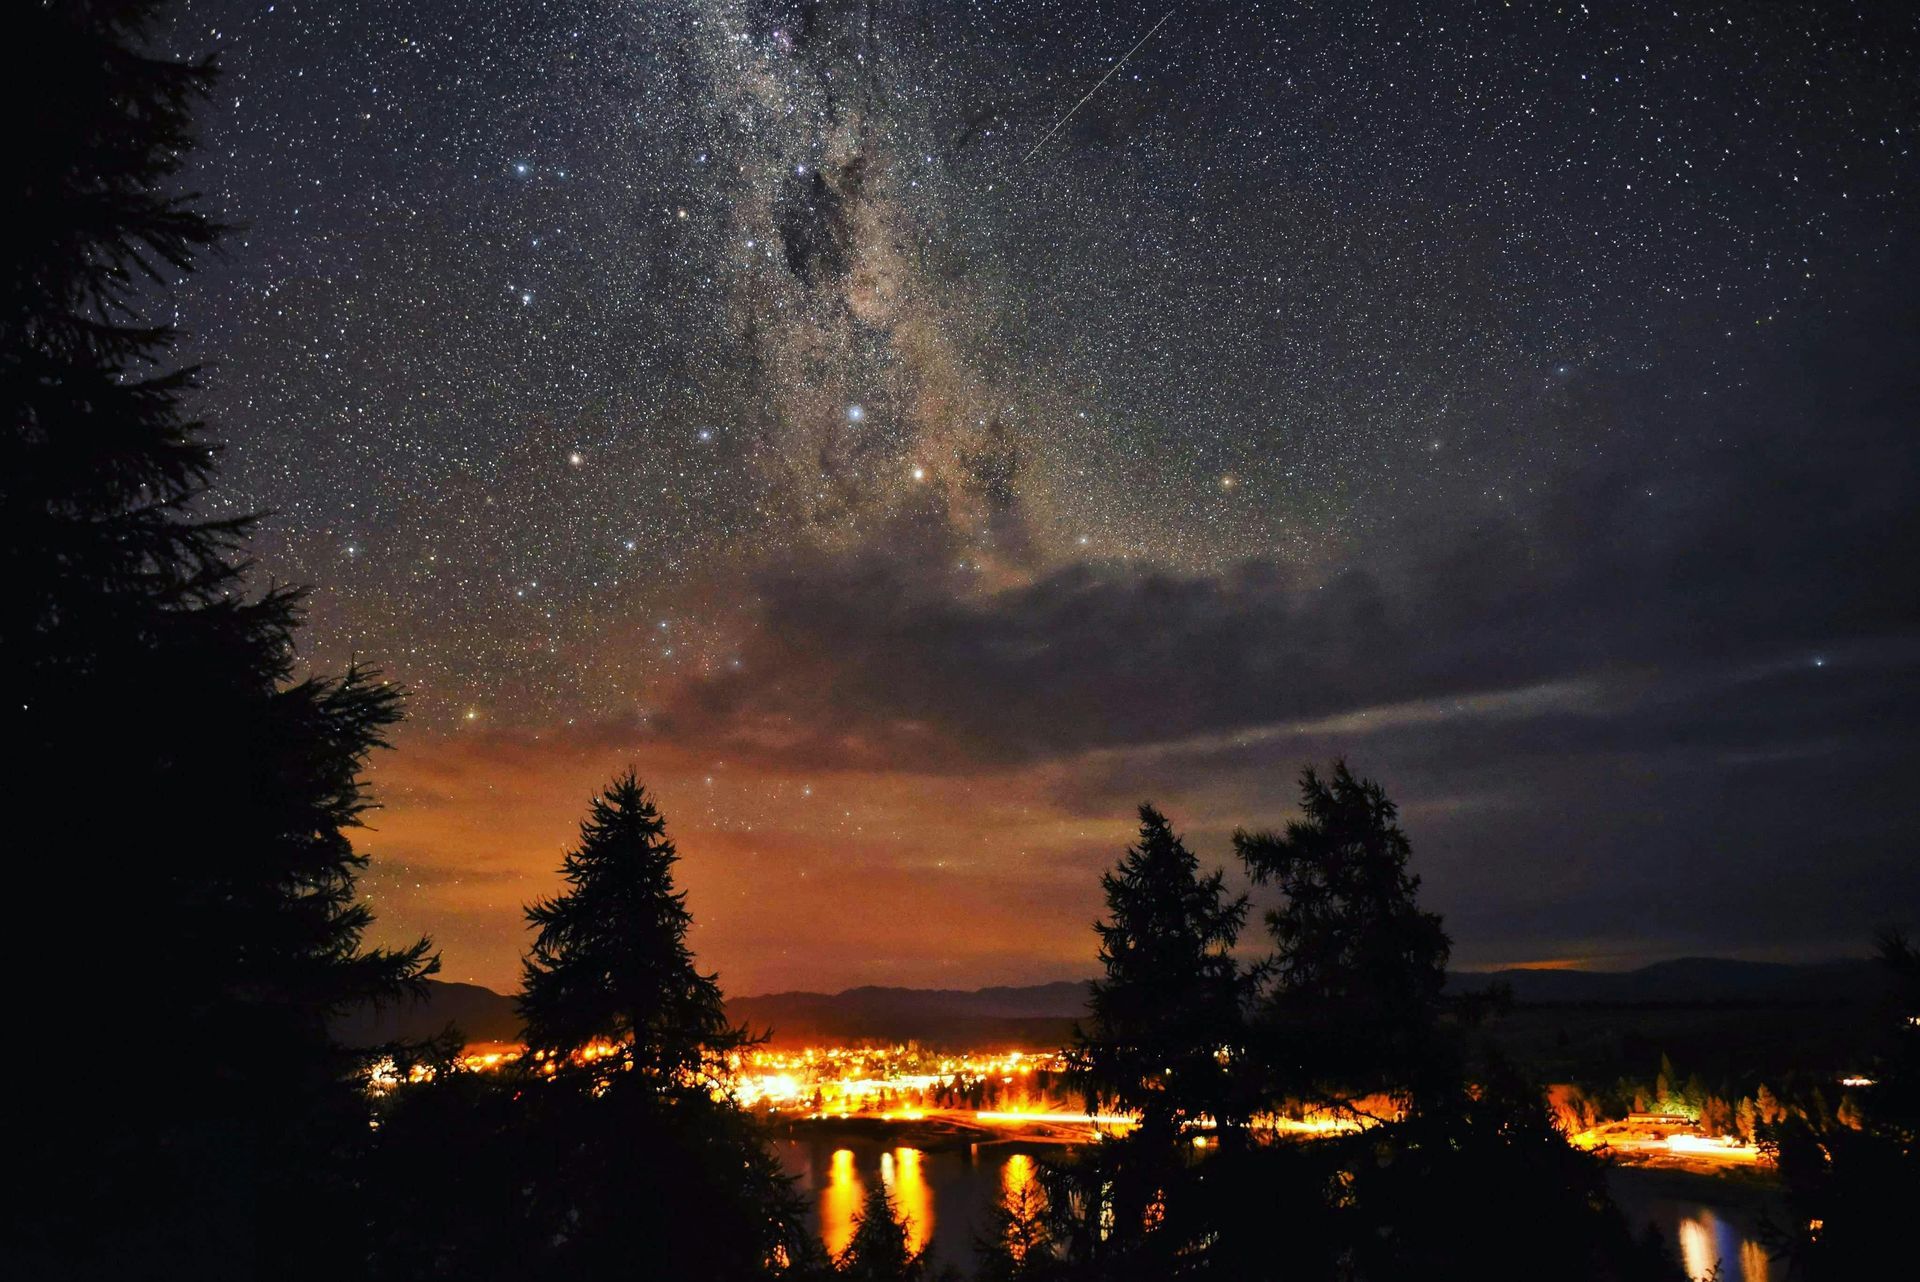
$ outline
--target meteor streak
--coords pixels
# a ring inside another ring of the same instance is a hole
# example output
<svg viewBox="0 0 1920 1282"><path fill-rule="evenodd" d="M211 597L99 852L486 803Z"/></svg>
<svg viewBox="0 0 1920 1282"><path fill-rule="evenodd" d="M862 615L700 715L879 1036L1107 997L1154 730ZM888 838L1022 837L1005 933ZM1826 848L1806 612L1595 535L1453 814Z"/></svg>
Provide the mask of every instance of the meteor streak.
<svg viewBox="0 0 1920 1282"><path fill-rule="evenodd" d="M1172 15L1170 8L1155 25L1131 48L1062 116L1049 129L1021 158L1018 165L1022 165L1063 127L1080 108L1142 47L1150 40Z"/></svg>

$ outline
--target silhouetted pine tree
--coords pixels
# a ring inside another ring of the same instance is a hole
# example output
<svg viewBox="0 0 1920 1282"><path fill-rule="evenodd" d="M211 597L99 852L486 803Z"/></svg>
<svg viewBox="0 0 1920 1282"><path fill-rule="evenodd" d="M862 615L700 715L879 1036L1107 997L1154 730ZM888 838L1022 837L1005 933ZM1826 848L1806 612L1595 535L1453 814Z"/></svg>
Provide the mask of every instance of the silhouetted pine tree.
<svg viewBox="0 0 1920 1282"><path fill-rule="evenodd" d="M1139 1113L1141 1133L1164 1137L1205 1114L1224 1125L1245 1121L1246 1109L1234 1093L1231 1059L1243 1049L1243 1009L1250 983L1231 953L1248 910L1245 897L1228 898L1219 871L1202 877L1196 860L1157 809L1141 805L1139 840L1102 879L1109 917L1095 925L1105 977L1091 985L1088 1026L1077 1030L1074 1060L1090 1106L1115 1107Z"/></svg>
<svg viewBox="0 0 1920 1282"><path fill-rule="evenodd" d="M519 1083L522 1114L507 1147L517 1156L493 1169L503 1183L491 1192L515 1209L515 1222L495 1229L475 1225L443 1197L428 1202L447 1217L423 1249L418 1231L403 1224L413 1257L441 1260L440 1275L472 1277L472 1270L446 1262L458 1254L489 1277L559 1272L578 1276L645 1266L655 1276L722 1280L794 1273L816 1259L801 1232L798 1201L754 1123L727 1096L720 1081L721 1057L747 1044L746 1032L728 1024L717 979L698 971L685 939L692 919L671 875L677 857L657 811L630 769L593 801L577 847L564 857L566 892L526 910L538 934L526 964L521 1005L529 1046L545 1058L525 1060L536 1079ZM528 1254L511 1261L470 1247L476 1235ZM434 1162L430 1127L408 1153ZM461 1188L462 1172L447 1169L448 1188ZM402 1256L393 1276L410 1272Z"/></svg>
<svg viewBox="0 0 1920 1282"><path fill-rule="evenodd" d="M0 237L0 395L8 417L0 446L0 708L12 750L13 840L35 857L12 862L24 947L40 968L12 985L12 1023L61 1055L60 1070L35 1074L36 1117L61 1130L23 1204L32 1251L89 1253L96 1271L160 1272L191 1256L202 1277L250 1273L257 1267L322 1269L332 1247L352 1255L350 1187L340 1162L368 1128L356 1081L363 1062L328 1038L328 1016L365 1000L395 997L432 969L425 942L394 953L360 948L369 912L353 886L361 861L345 836L368 806L358 775L398 712L398 693L368 672L293 680L300 593L280 588L249 596L241 552L250 519L204 513L218 453L186 406L195 372L167 367L174 340L163 297L221 231L175 183L194 142L192 113L213 79L211 64L175 62L143 52L161 6L147 1L7 5L0 36L22 63L8 82L15 122L8 229ZM309 1238L313 1217L342 1222L323 1244Z"/></svg>
<svg viewBox="0 0 1920 1282"><path fill-rule="evenodd" d="M1260 1022L1279 1090L1290 1097L1343 1099L1378 1090L1415 1091L1430 1083L1444 1092L1458 1076L1434 1037L1451 945L1437 916L1418 907L1419 878L1407 870L1411 846L1396 822L1396 808L1377 783L1355 778L1342 761L1325 781L1309 766L1299 780L1303 818L1288 823L1283 833L1237 831L1235 849L1256 884L1275 884L1285 899L1266 916L1274 943L1273 982Z"/></svg>
<svg viewBox="0 0 1920 1282"><path fill-rule="evenodd" d="M631 768L591 802L577 848L565 854L562 872L571 890L528 907L527 918L539 931L524 967L523 990L518 1003L531 1047L565 1057L595 1042L611 1044L622 1067L672 1081L700 1077L716 1058L747 1043L746 1030L729 1025L716 976L698 972L685 937L692 920L671 873L678 856L658 812Z"/></svg>
<svg viewBox="0 0 1920 1282"><path fill-rule="evenodd" d="M1323 1203L1298 1202L1288 1225L1294 1277L1322 1270L1344 1278L1552 1276L1589 1279L1676 1278L1668 1259L1637 1244L1604 1189L1604 1169L1593 1156L1572 1147L1550 1119L1542 1089L1491 1054L1474 1065L1443 996L1449 944L1438 915L1420 909L1408 840L1383 789L1337 763L1328 781L1309 768L1301 776L1302 817L1281 834L1236 832L1235 847L1256 881L1277 884L1285 899L1266 916L1278 952L1268 964L1274 980L1257 1021L1255 1052L1270 1101L1305 1100L1339 1106L1366 1092L1399 1096L1403 1111L1356 1135L1233 1155L1216 1186L1234 1211L1221 1215L1209 1253L1228 1275L1253 1278L1285 1275L1259 1257L1269 1233L1244 1189L1318 1188ZM1499 1208L1501 1232L1484 1231L1490 1208Z"/></svg>
<svg viewBox="0 0 1920 1282"><path fill-rule="evenodd" d="M1887 930L1877 943L1886 989L1874 1012L1881 1025L1869 1074L1874 1083L1848 1100L1845 1119L1815 1106L1792 1114L1768 1095L1769 1114L1779 1119L1761 1130L1775 1151L1786 1194L1786 1222L1769 1225L1770 1244L1789 1256L1797 1274L1822 1281L1871 1276L1907 1249L1907 1220L1920 1201L1920 952L1900 930Z"/></svg>
<svg viewBox="0 0 1920 1282"><path fill-rule="evenodd" d="M1471 1068L1451 1010L1441 999L1448 945L1438 917L1419 909L1408 842L1382 789L1339 766L1326 784L1311 769L1303 775L1304 816L1281 835L1236 833L1236 844L1256 878L1277 882L1287 898L1268 917L1279 951L1269 963L1243 968L1230 955L1246 906L1225 897L1218 872L1206 878L1158 812L1143 807L1140 842L1104 880L1111 918L1099 926L1106 977L1094 987L1092 1028L1079 1036L1073 1053L1098 1099L1140 1111L1145 1124L1129 1135L1090 1146L1074 1161L1041 1168L1061 1276L1106 1281L1190 1277L1357 1282L1420 1276L1679 1280L1666 1255L1635 1241L1605 1192L1603 1167L1554 1128L1540 1089L1492 1058ZM1303 1102L1348 1103L1357 1091L1397 1093L1405 1111L1362 1130L1306 1140L1239 1123L1256 1100L1269 1109ZM1203 1111L1228 1123L1204 1149L1183 1141L1178 1126ZM1250 1030L1240 1022L1251 986L1275 977ZM987 1253L1005 1276L1008 1252Z"/></svg>
<svg viewBox="0 0 1920 1282"><path fill-rule="evenodd" d="M1249 1114L1244 1078L1245 1008L1254 976L1242 970L1231 953L1248 910L1244 897L1228 898L1219 871L1202 877L1196 860L1157 809L1141 806L1139 840L1102 879L1109 917L1095 924L1105 976L1091 986L1088 1025L1077 1029L1071 1055L1075 1079L1091 1110L1118 1109L1139 1114L1131 1133L1088 1149L1078 1161L1051 1168L1046 1175L1050 1219L1069 1255L1106 1276L1167 1277L1208 1233L1203 1197L1188 1196L1196 1176L1184 1126L1208 1118L1218 1125L1213 1134L1237 1143Z"/></svg>
<svg viewBox="0 0 1920 1282"><path fill-rule="evenodd" d="M975 1245L979 1261L978 1276L988 1282L1044 1282L1062 1276L1062 1265L1055 1252L1043 1186L1037 1178L1029 1178L1013 1188L989 1210L987 1226Z"/></svg>
<svg viewBox="0 0 1920 1282"><path fill-rule="evenodd" d="M861 1210L856 1216L854 1234L833 1263L836 1276L860 1282L916 1282L928 1275L926 1252L910 1250L910 1227L897 1210L885 1184L875 1183L868 1192Z"/></svg>

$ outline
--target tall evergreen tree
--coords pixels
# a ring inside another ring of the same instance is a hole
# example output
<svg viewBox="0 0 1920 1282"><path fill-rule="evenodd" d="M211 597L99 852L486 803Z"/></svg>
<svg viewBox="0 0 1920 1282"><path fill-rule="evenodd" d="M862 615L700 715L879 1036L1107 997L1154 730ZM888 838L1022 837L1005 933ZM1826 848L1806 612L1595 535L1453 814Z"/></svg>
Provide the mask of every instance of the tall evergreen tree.
<svg viewBox="0 0 1920 1282"><path fill-rule="evenodd" d="M177 183L193 144L193 113L214 78L210 62L176 62L147 51L162 6L149 0L7 5L0 34L39 74L10 77L17 123L10 229L0 237L0 397L7 419L0 437L0 711L16 755L11 784L24 804L13 837L40 856L13 864L28 949L43 969L15 988L15 1020L39 1041L70 1051L59 1073L35 1082L43 1117L62 1131L24 1208L34 1252L89 1251L97 1269L163 1270L189 1251L205 1277L324 1261L305 1223L314 1215L352 1222L342 1157L368 1129L356 1082L363 1060L330 1040L328 1018L358 1002L396 997L432 969L425 942L395 952L361 948L369 913L353 882L363 862L346 835L369 805L359 773L398 715L398 692L367 671L296 681L294 647L301 593L280 587L250 596L243 553L249 517L207 514L218 449L187 408L196 373L168 366L174 343L164 297L222 230ZM112 987L76 993L55 978L52 961L75 952ZM109 1038L144 1057L137 1073L112 1055L71 1052ZM327 1238L350 1254L350 1232Z"/></svg>
<svg viewBox="0 0 1920 1282"><path fill-rule="evenodd" d="M1448 1089L1457 1078L1434 1040L1450 947L1439 917L1418 906L1419 878L1407 870L1412 847L1396 822L1397 808L1377 783L1357 778L1339 761L1328 781L1308 766L1299 780L1303 818L1289 822L1283 833L1236 831L1234 847L1255 883L1276 885L1284 898L1266 917L1277 952L1272 961L1273 982L1261 1023L1279 1075L1273 1084L1287 1096L1342 1099L1378 1090Z"/></svg>
<svg viewBox="0 0 1920 1282"><path fill-rule="evenodd" d="M1197 861L1158 810L1142 804L1138 841L1102 879L1109 916L1096 924L1104 976L1091 986L1088 1025L1076 1029L1072 1070L1090 1109L1132 1111L1140 1119L1126 1136L1087 1149L1077 1161L1049 1168L1044 1175L1051 1227L1071 1258L1104 1277L1172 1277L1211 1231L1205 1216L1204 1173L1194 1170L1193 1149L1181 1133L1188 1124L1210 1119L1231 1145L1243 1139L1249 1112L1243 1081L1245 1048L1244 1008L1253 979L1231 955L1248 908L1244 897L1228 897L1219 871L1202 876Z"/></svg>
<svg viewBox="0 0 1920 1282"><path fill-rule="evenodd" d="M847 1245L834 1261L834 1275L856 1282L917 1282L928 1275L926 1250L914 1251L910 1245L910 1227L898 1211L884 1183L875 1183L868 1191L861 1210L856 1216L854 1231Z"/></svg>
<svg viewBox="0 0 1920 1282"><path fill-rule="evenodd" d="M1605 1193L1604 1169L1593 1156L1573 1148L1550 1120L1542 1090L1491 1053L1473 1064L1442 994L1449 943L1439 916L1421 909L1409 842L1382 787L1337 764L1327 780L1309 767L1301 776L1302 816L1280 834L1236 832L1235 846L1255 881L1276 884L1284 897L1266 918L1276 947L1272 985L1255 1020L1255 1052L1269 1100L1345 1105L1362 1093L1385 1092L1399 1096L1405 1111L1359 1134L1249 1154L1245 1167L1219 1183L1227 1198L1242 1201L1248 1188L1319 1188L1322 1205L1297 1207L1288 1227L1301 1245L1291 1275L1323 1269L1347 1278L1494 1277L1546 1271L1570 1279L1674 1278L1665 1257L1637 1245ZM1230 1276L1277 1277L1284 1270L1260 1261L1263 1227L1240 1211L1223 1216L1209 1252ZM1476 1230L1488 1206L1514 1207L1516 1231L1494 1235Z"/></svg>
<svg viewBox="0 0 1920 1282"><path fill-rule="evenodd" d="M622 1066L671 1081L699 1077L718 1057L747 1043L746 1030L729 1025L716 976L698 972L685 938L692 918L671 874L678 855L653 802L630 769L591 802L577 848L565 854L562 872L571 889L528 907L527 918L539 931L526 962L519 1006L530 1046L565 1057L594 1043L611 1044Z"/></svg>
<svg viewBox="0 0 1920 1282"><path fill-rule="evenodd" d="M660 1276L722 1280L796 1273L814 1260L801 1233L798 1202L752 1119L734 1104L722 1081L723 1057L748 1043L744 1030L728 1025L717 979L698 971L685 937L693 919L671 875L678 856L657 810L630 768L592 801L576 848L563 859L566 892L528 907L527 918L538 931L526 963L519 1007L539 1072L554 1079L524 1091L517 1166L509 1162L504 1193L523 1219L504 1239L535 1250L510 1272L595 1273L646 1264ZM457 1251L467 1233L455 1215L449 1244Z"/></svg>
<svg viewBox="0 0 1920 1282"><path fill-rule="evenodd" d="M1139 840L1102 879L1109 916L1095 925L1104 977L1091 985L1088 1026L1076 1030L1075 1062L1090 1106L1115 1107L1139 1113L1141 1132L1162 1137L1205 1115L1224 1126L1245 1121L1246 1109L1234 1091L1233 1057L1244 1049L1243 1008L1250 980L1231 953L1248 912L1246 899L1226 895L1220 871L1201 876L1198 862L1156 808L1141 805Z"/></svg>

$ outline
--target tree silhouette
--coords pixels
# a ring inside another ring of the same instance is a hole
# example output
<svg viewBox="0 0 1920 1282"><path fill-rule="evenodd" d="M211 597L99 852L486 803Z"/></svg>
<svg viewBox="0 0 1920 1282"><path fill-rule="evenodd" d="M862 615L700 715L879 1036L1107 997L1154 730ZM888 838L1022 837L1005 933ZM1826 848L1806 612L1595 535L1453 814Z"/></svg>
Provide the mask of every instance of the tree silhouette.
<svg viewBox="0 0 1920 1282"><path fill-rule="evenodd" d="M1284 898L1266 917L1277 952L1269 964L1273 980L1254 1026L1268 1097L1349 1109L1362 1093L1396 1095L1401 1106L1358 1134L1316 1142L1299 1153L1255 1153L1230 1185L1299 1186L1302 1164L1320 1164L1323 1205L1302 1218L1302 1255L1340 1276L1383 1280L1410 1276L1479 1277L1542 1271L1569 1278L1678 1278L1664 1254L1638 1244L1607 1197L1601 1164L1572 1146L1552 1122L1543 1091L1488 1048L1475 1064L1443 995L1450 944L1438 916L1418 906L1419 878L1408 870L1413 849L1383 788L1337 762L1329 779L1307 767L1300 777L1303 816L1279 833L1236 831L1234 846L1256 882L1276 886ZM1239 1266L1257 1257L1243 1213L1227 1218L1216 1255ZM1500 1208L1502 1232L1484 1231L1490 1208Z"/></svg>
<svg viewBox="0 0 1920 1282"><path fill-rule="evenodd" d="M1278 952L1267 964L1240 967L1230 954L1246 904L1226 899L1218 872L1206 877L1157 812L1143 807L1141 841L1103 881L1112 919L1099 925L1106 976L1094 989L1092 1026L1073 1049L1098 1098L1138 1110L1147 1122L1131 1135L1091 1145L1075 1160L1041 1170L1062 1276L1095 1279L1370 1279L1521 1276L1678 1280L1662 1250L1637 1243L1607 1196L1599 1160L1572 1147L1552 1122L1541 1090L1491 1054L1474 1064L1443 990L1448 945L1438 917L1419 908L1410 845L1382 788L1337 765L1329 781L1309 769L1302 776L1303 815L1280 834L1236 832L1235 845L1255 879L1278 886L1284 898L1267 916ZM1346 1109L1367 1127L1303 1140L1245 1121L1254 1101L1271 1110L1309 1103ZM1227 1123L1203 1149L1182 1141L1179 1126L1203 1111ZM1383 1090L1399 1098L1385 1117L1361 1111L1357 1095ZM1248 1026L1239 1021L1253 985L1265 985ZM1006 1277L1009 1252L988 1255Z"/></svg>
<svg viewBox="0 0 1920 1282"><path fill-rule="evenodd" d="M1406 869L1412 848L1396 821L1396 808L1377 783L1357 778L1339 761L1329 781L1308 766L1299 779L1303 818L1288 823L1282 833L1236 831L1234 849L1257 884L1274 884L1285 898L1266 917L1277 950L1272 962L1273 981L1260 1022L1282 1092L1298 1097L1346 1100L1379 1089L1416 1090L1431 1084L1445 1090L1450 1066L1439 1056L1434 1034L1451 946L1438 917L1417 906L1418 878Z"/></svg>
<svg viewBox="0 0 1920 1282"><path fill-rule="evenodd" d="M1219 871L1202 876L1197 861L1159 811L1142 804L1138 841L1102 879L1109 915L1095 924L1104 976L1090 987L1088 1025L1076 1028L1071 1075L1091 1110L1121 1109L1139 1116L1130 1133L1091 1147L1077 1161L1050 1168L1045 1175L1050 1223L1071 1256L1112 1276L1171 1276L1175 1260L1209 1232L1199 1211L1205 1199L1185 1195L1195 1177L1183 1126L1208 1121L1222 1136L1239 1137L1249 1114L1243 1081L1245 1044L1244 1008L1254 977L1242 971L1231 952L1248 911L1245 899L1228 897Z"/></svg>
<svg viewBox="0 0 1920 1282"><path fill-rule="evenodd" d="M989 1211L987 1227L975 1246L980 1263L979 1276L989 1282L1045 1282L1060 1275L1061 1270L1048 1217L1044 1189L1039 1179L1031 1176L1016 1183Z"/></svg>
<svg viewBox="0 0 1920 1282"><path fill-rule="evenodd" d="M519 1006L531 1047L566 1058L597 1042L610 1046L623 1068L674 1081L704 1075L717 1057L748 1042L746 1031L728 1024L718 980L697 970L685 938L692 919L671 875L678 856L657 810L631 768L591 802L578 847L564 856L563 874L571 890L528 907L527 918L539 931L526 962Z"/></svg>
<svg viewBox="0 0 1920 1282"><path fill-rule="evenodd" d="M104 1028L100 993L80 999L43 981L15 987L15 1019L39 1041L71 1050L109 1038L145 1057L135 1073L116 1054L76 1053L33 1089L60 1143L45 1148L25 1213L30 1252L89 1252L70 1272L165 1271L190 1257L201 1274L316 1271L355 1254L349 1158L367 1134L360 1057L330 1040L328 1018L360 1002L396 998L435 967L424 942L396 951L362 949L369 912L354 883L363 862L346 835L368 808L360 771L398 715L399 693L368 670L294 680L301 593L281 587L250 595L243 553L250 517L207 513L218 450L186 407L196 372L167 366L175 343L165 296L222 230L176 182L193 145L193 112L214 78L210 62L177 63L145 51L160 5L119 3L8 6L0 26L9 48L30 52L37 75L22 77L10 228L0 239L0 391L8 419L0 440L0 683L21 811L12 839L43 856L14 862L27 956L67 956L123 986ZM316 1216L343 1226L317 1245L306 1227Z"/></svg>
<svg viewBox="0 0 1920 1282"><path fill-rule="evenodd" d="M1761 1129L1775 1152L1786 1193L1787 1222L1768 1225L1770 1244L1790 1256L1797 1273L1816 1280L1867 1277L1907 1249L1907 1218L1920 1202L1920 953L1900 930L1882 933L1877 950L1886 986L1876 1011L1881 1031L1870 1077L1874 1084L1846 1101L1845 1118L1815 1106L1792 1113L1769 1095L1765 1105L1772 1124Z"/></svg>
<svg viewBox="0 0 1920 1282"><path fill-rule="evenodd" d="M818 1262L801 1233L798 1200L754 1124L723 1089L721 1057L743 1045L745 1034L727 1024L717 979L697 971L685 937L692 918L671 877L676 855L657 811L630 769L592 801L577 847L564 857L567 891L526 910L537 935L525 965L526 987L520 1002L530 1048L523 1075L486 1084L455 1077L406 1093L382 1128L380 1186L393 1200L376 1225L375 1273L382 1277L512 1277L630 1271L643 1264L656 1276L727 1280L803 1274Z"/></svg>
<svg viewBox="0 0 1920 1282"><path fill-rule="evenodd" d="M898 1211L885 1184L876 1182L868 1191L861 1209L856 1216L853 1236L834 1261L834 1271L837 1276L860 1282L914 1282L928 1275L926 1252L909 1249L910 1227Z"/></svg>
<svg viewBox="0 0 1920 1282"><path fill-rule="evenodd" d="M1231 953L1248 910L1245 897L1228 898L1219 871L1202 877L1196 860L1157 809L1141 805L1139 840L1102 879L1109 917L1095 925L1105 977L1090 986L1088 1026L1076 1030L1074 1061L1090 1107L1116 1107L1139 1113L1141 1133L1164 1141L1183 1123L1209 1117L1224 1126L1244 1121L1246 1110L1233 1091L1232 1057L1244 1048L1243 1005L1251 986Z"/></svg>

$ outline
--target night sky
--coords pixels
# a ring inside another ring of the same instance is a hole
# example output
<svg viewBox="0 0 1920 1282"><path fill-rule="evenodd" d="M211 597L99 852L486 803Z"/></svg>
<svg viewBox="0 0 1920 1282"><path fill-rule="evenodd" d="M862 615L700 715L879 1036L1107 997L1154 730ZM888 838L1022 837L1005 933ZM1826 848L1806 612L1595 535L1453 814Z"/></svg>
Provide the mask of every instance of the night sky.
<svg viewBox="0 0 1920 1282"><path fill-rule="evenodd" d="M866 3L192 1L173 39L223 62L194 177L215 210L246 225L177 296L193 354L210 365L202 410L229 445L217 509L274 512L256 548L260 578L315 584L305 656L322 669L369 660L412 689L408 721L371 775L384 807L361 842L381 939L431 932L453 977L511 989L527 939L519 906L547 892L590 793L632 761L679 840L699 956L731 990L1043 981L1092 973L1099 885L1148 797L1170 813L1205 862L1227 862L1230 830L1285 820L1300 764L1343 754L1400 800L1426 890L1467 966L1573 961L1611 967L1695 952L1799 959L1864 952L1877 925L1920 916L1920 252L1920 21L1906 5Z"/></svg>

